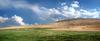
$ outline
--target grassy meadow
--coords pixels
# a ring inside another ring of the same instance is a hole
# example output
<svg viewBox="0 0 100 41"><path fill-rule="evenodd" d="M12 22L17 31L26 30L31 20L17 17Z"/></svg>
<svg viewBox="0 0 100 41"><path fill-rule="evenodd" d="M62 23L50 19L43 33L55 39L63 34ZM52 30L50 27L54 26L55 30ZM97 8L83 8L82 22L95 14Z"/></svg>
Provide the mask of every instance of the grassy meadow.
<svg viewBox="0 0 100 41"><path fill-rule="evenodd" d="M21 29L7 30L0 30L0 41L100 41L100 32L82 32L68 31L56 31L45 29L35 28L33 29Z"/></svg>

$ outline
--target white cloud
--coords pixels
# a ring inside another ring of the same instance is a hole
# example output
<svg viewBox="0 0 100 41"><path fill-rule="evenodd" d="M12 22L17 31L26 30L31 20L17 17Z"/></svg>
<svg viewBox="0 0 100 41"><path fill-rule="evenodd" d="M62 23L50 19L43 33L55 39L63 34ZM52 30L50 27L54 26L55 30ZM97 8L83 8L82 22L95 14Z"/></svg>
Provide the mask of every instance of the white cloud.
<svg viewBox="0 0 100 41"><path fill-rule="evenodd" d="M93 9L88 10L90 9L86 10L87 9L81 9L80 5L79 7L79 2L77 1L72 1L74 2L69 5L71 6L69 6L65 3L61 3L61 7L49 8L45 8L47 7L42 6L35 4L37 5L31 5L29 4L25 1L13 1L9 0L11 1L5 0L6 1L0 0L0 7L1 5L5 6L9 6L10 5L16 8L21 8L30 9L39 16L40 19L44 20L49 19L56 20L57 19L58 20L70 18L100 18L100 10L97 10L95 7L95 10ZM20 23L23 25L26 23L23 23L21 18L20 17L21 20L17 22ZM19 19L18 18L18 20L19 20Z"/></svg>
<svg viewBox="0 0 100 41"><path fill-rule="evenodd" d="M70 18L99 18L100 16L99 17L100 11L96 10L98 9L92 10L94 9L90 10L81 9L78 4L80 3L76 1L74 1L71 5L71 6L66 5L66 3L62 3L61 6L61 7L52 8L48 8L40 6L34 6L31 8L30 9L34 10L32 11L36 13L41 17L39 18L45 19L49 19L47 18L51 19L50 18L54 20L55 19L56 20L57 19L58 20ZM45 8L45 9L44 10L44 8ZM58 16L59 16L59 17L58 18ZM62 17L63 17L63 18L62 19Z"/></svg>
<svg viewBox="0 0 100 41"><path fill-rule="evenodd" d="M76 6L76 8L80 6L78 4L80 3L77 1L75 1L70 5L75 8Z"/></svg>
<svg viewBox="0 0 100 41"><path fill-rule="evenodd" d="M61 7L62 6L66 5L66 3L61 3Z"/></svg>
<svg viewBox="0 0 100 41"><path fill-rule="evenodd" d="M23 18L19 16L15 15L10 18L7 18L0 16L0 24L2 24L2 25L0 25L1 26L4 24L11 25L27 25L27 24L23 22Z"/></svg>
<svg viewBox="0 0 100 41"><path fill-rule="evenodd" d="M12 15L12 20L16 21L15 22L20 24L21 25L25 25L24 21L23 23L23 18L19 16L14 15L13 17Z"/></svg>
<svg viewBox="0 0 100 41"><path fill-rule="evenodd" d="M2 17L0 15L0 23L2 23L6 21L7 19L8 21L8 18Z"/></svg>

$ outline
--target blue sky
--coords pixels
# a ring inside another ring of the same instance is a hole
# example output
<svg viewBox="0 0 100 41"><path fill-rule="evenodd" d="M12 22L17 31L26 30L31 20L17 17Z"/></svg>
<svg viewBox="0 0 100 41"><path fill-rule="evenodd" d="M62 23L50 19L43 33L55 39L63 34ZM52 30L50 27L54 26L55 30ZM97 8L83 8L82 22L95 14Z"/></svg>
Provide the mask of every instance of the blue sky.
<svg viewBox="0 0 100 41"><path fill-rule="evenodd" d="M75 0L77 1L69 0L0 0L0 26L6 26L21 25L29 25L38 23L39 24L43 24L52 22L65 19L74 18L100 18L100 0Z"/></svg>

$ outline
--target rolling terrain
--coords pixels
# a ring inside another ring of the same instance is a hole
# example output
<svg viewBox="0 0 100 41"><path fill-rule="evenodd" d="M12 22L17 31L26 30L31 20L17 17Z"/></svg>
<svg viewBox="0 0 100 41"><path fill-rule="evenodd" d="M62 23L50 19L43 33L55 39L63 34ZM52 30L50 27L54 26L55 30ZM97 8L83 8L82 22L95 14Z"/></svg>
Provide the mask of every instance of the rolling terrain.
<svg viewBox="0 0 100 41"><path fill-rule="evenodd" d="M69 30L74 31L72 30L77 31L99 31L100 29L100 19L85 19L77 18L79 19L74 19L64 20L58 21L53 24L50 24L55 27L57 28L55 29L60 29L58 28L62 29L67 30L65 29Z"/></svg>
<svg viewBox="0 0 100 41"><path fill-rule="evenodd" d="M0 29L14 29L19 28L22 29L20 28L25 29L28 28L26 29L37 28L49 28L51 30L59 30L72 31L100 31L100 19L92 19L88 18L86 19L82 18L79 18L75 19L68 19L57 21L52 23L46 24L38 24L34 25L36 24L29 26L15 26L3 28Z"/></svg>
<svg viewBox="0 0 100 41"><path fill-rule="evenodd" d="M45 24L36 24L29 26L14 26L2 28L0 28L0 41L100 41L100 31L99 33L100 29L100 20L98 19L70 19L68 20L63 20L57 21L53 23Z"/></svg>

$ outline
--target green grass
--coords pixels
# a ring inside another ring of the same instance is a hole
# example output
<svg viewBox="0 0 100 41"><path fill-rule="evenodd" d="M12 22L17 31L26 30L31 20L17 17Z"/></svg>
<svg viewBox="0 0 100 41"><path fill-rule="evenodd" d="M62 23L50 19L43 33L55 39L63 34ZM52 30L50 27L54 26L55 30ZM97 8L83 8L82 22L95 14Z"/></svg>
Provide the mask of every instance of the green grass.
<svg viewBox="0 0 100 41"><path fill-rule="evenodd" d="M18 30L20 29L12 30L1 30L0 33L0 41L100 41L100 32L77 32L63 31L54 31L45 29L41 29L37 28L38 29L30 29Z"/></svg>

